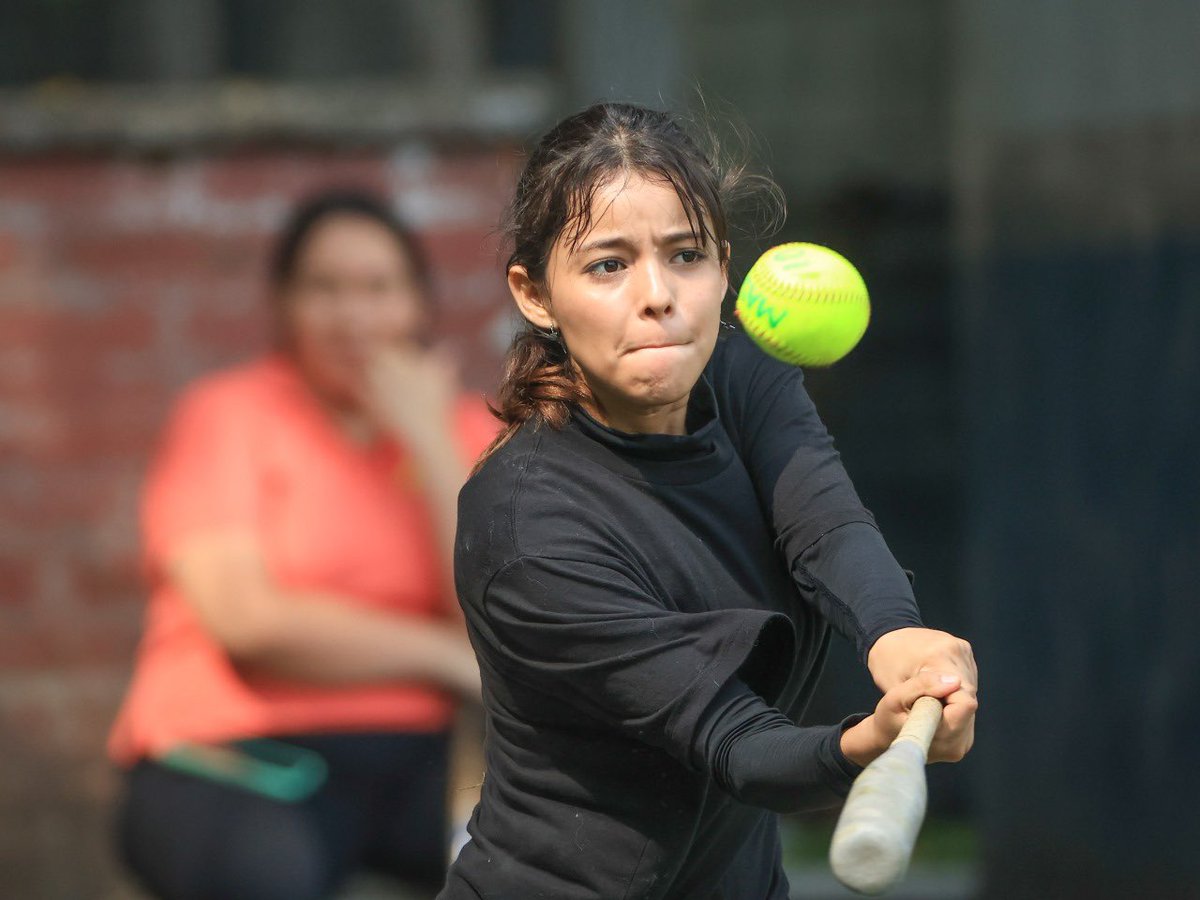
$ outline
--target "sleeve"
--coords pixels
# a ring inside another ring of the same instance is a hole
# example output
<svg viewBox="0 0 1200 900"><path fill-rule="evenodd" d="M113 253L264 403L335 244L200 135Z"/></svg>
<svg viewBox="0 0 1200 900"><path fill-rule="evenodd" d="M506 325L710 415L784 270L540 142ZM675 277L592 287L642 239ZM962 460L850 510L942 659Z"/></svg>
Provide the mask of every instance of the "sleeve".
<svg viewBox="0 0 1200 900"><path fill-rule="evenodd" d="M725 684L702 716L694 749L694 765L706 767L721 788L740 802L784 813L804 812L835 806L845 797L861 768L846 758L840 749L842 731L866 717L859 713L834 726L799 727L767 703L736 676Z"/></svg>
<svg viewBox="0 0 1200 900"><path fill-rule="evenodd" d="M256 527L260 519L261 480L255 412L248 399L223 389L224 385L206 383L186 391L175 407L152 463L142 496L143 559L153 572L162 567L182 541L194 535L216 529Z"/></svg>
<svg viewBox="0 0 1200 900"><path fill-rule="evenodd" d="M840 460L839 455L804 386L802 369L771 359L743 334L729 336L713 377L726 424L773 527L779 549L800 592L845 636L853 641L864 659L875 639L896 628L922 625L910 582L887 547L870 512L862 504Z"/></svg>
<svg viewBox="0 0 1200 900"><path fill-rule="evenodd" d="M662 749L689 766L696 759L693 750L699 719L723 685L741 670L751 687L769 700L776 698L790 673L776 661L792 658L794 635L787 617L763 610L731 609L688 614L668 609L614 566L574 560L525 556L508 563L492 579L484 595L488 639L495 651L498 670L541 696L562 700L600 725Z"/></svg>

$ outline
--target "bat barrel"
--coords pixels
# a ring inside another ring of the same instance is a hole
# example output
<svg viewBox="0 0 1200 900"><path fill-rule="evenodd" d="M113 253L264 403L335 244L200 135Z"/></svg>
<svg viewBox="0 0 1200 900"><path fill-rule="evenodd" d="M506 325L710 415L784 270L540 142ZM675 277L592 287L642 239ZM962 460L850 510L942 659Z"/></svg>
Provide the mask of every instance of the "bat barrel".
<svg viewBox="0 0 1200 900"><path fill-rule="evenodd" d="M925 755L919 746L908 741L896 743L858 777L848 797L830 846L830 863L835 874L848 888L869 895L880 894L892 887L904 876L926 808Z"/></svg>
<svg viewBox="0 0 1200 900"><path fill-rule="evenodd" d="M883 893L903 878L925 813L927 798L925 767L929 743L940 719L941 703L933 698L921 698L915 705L905 728L889 748L858 776L848 796L831 842L830 863L835 875L849 888L863 894L874 895Z"/></svg>

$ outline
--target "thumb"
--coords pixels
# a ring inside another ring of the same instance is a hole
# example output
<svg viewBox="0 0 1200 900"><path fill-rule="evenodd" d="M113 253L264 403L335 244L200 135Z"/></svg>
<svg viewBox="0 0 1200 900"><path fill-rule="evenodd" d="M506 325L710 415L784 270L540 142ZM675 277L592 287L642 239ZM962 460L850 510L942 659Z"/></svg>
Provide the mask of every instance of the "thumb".
<svg viewBox="0 0 1200 900"><path fill-rule="evenodd" d="M929 696L942 700L960 687L961 680L957 674L923 670L917 674L903 682L895 689L896 699L906 711L911 709L916 700L923 696Z"/></svg>

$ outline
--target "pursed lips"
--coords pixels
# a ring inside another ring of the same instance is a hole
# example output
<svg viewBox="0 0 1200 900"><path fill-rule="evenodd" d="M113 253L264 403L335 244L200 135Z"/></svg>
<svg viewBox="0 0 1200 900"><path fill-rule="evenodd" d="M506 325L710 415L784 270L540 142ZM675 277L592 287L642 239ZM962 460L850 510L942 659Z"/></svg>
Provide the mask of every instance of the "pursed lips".
<svg viewBox="0 0 1200 900"><path fill-rule="evenodd" d="M659 342L637 345L624 351L627 354L636 352L641 350L654 349L663 349L673 347L682 346L690 342L682 341L675 341L673 342Z"/></svg>

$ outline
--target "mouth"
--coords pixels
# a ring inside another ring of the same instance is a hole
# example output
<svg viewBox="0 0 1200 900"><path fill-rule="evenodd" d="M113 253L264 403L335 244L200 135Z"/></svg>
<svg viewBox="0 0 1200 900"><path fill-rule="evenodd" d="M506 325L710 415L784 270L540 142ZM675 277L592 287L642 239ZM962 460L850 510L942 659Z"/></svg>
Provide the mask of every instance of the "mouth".
<svg viewBox="0 0 1200 900"><path fill-rule="evenodd" d="M652 350L683 346L690 342L682 341L674 342L656 342L638 345L630 348L625 351L626 355L644 350Z"/></svg>

